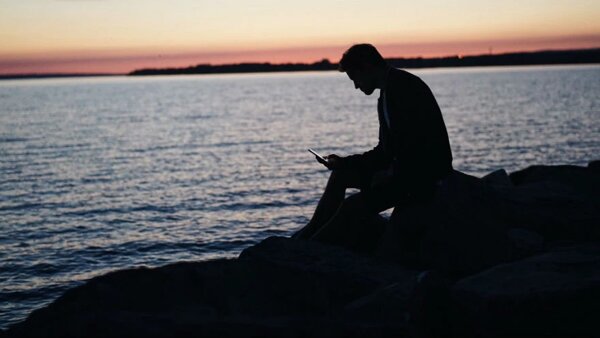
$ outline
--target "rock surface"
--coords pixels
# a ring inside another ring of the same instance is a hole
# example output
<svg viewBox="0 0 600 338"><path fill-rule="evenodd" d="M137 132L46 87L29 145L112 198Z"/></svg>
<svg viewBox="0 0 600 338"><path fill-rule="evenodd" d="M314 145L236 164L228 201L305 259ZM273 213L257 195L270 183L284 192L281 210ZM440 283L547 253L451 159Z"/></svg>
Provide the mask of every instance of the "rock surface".
<svg viewBox="0 0 600 338"><path fill-rule="evenodd" d="M597 335L600 331L600 251L599 243L552 249L546 253L516 262L503 264L457 282L452 289L452 312L456 331L465 336L561 336L565 337Z"/></svg>
<svg viewBox="0 0 600 338"><path fill-rule="evenodd" d="M141 268L114 272L91 280L82 286L72 289L46 308L36 311L23 323L12 327L11 334L36 337L51 336L69 337L144 336L148 337L193 336L237 337L242 336L270 337L283 336L295 337L306 336L339 337L357 334L389 336L404 336L406 331L408 299L415 284L418 272L375 260L340 249L313 242L298 241L280 237L271 237L243 252L238 259L176 264L154 269ZM390 311L381 311L383 302Z"/></svg>
<svg viewBox="0 0 600 338"><path fill-rule="evenodd" d="M600 331L596 318L600 309L600 166L595 161L587 167L565 166L535 166L509 175L501 169L481 179L456 172L440 185L433 199L425 204L414 204L396 208L380 239L371 251L358 253L318 243L273 236L243 251L237 259L173 264L154 269L138 268L112 272L70 290L51 304L34 312L25 320L2 334L11 337L187 337L191 336L248 337L335 337L476 336L489 337L513 335L526 336L592 336Z"/></svg>
<svg viewBox="0 0 600 338"><path fill-rule="evenodd" d="M544 241L600 241L600 170L591 167L561 166L552 167L535 166L507 176L504 171L497 171L481 179L455 171L439 187L432 201L395 208L378 250L378 256L399 261L410 260L418 262L420 266L442 270L454 275L465 275L502 262L521 258L541 250Z"/></svg>

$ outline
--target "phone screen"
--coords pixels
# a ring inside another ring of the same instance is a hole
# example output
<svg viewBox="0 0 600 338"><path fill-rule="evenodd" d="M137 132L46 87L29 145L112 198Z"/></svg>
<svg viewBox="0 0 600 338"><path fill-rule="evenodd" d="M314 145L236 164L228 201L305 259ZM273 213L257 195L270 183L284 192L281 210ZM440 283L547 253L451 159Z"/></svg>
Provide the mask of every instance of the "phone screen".
<svg viewBox="0 0 600 338"><path fill-rule="evenodd" d="M317 157L320 163L326 164L327 162L327 160L322 156L315 151L309 148L308 147L308 151Z"/></svg>

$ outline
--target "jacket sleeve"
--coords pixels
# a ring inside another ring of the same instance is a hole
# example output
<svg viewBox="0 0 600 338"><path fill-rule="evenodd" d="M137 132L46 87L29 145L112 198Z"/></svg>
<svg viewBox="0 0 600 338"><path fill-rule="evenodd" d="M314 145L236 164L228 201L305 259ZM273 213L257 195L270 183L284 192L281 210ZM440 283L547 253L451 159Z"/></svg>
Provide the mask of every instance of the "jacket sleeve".
<svg viewBox="0 0 600 338"><path fill-rule="evenodd" d="M355 169L362 171L373 171L382 170L388 168L391 163L391 159L384 149L383 132L381 124L380 123L379 134L379 141L376 147L362 154L358 154L345 157L342 162L342 168Z"/></svg>

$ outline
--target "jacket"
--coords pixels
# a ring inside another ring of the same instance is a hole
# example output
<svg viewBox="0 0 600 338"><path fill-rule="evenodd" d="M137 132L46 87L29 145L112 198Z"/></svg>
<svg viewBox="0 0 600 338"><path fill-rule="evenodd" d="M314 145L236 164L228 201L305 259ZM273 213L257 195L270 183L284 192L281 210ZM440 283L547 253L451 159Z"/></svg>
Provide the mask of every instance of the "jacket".
<svg viewBox="0 0 600 338"><path fill-rule="evenodd" d="M362 154L348 156L343 159L343 165L365 172L372 172L392 168L394 181L417 185L434 182L448 175L452 169L452 155L446 127L439 107L430 89L419 77L399 69L390 68L385 87L385 103L382 94L378 101L379 129L379 141L376 147ZM389 127L384 116L383 104L387 104Z"/></svg>

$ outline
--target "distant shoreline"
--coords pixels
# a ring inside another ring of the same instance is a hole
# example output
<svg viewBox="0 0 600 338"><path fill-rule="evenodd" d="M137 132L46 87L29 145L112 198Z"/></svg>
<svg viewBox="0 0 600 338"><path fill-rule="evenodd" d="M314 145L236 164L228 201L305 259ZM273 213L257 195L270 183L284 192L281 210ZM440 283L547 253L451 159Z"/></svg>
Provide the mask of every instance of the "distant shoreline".
<svg viewBox="0 0 600 338"><path fill-rule="evenodd" d="M498 66L541 65L572 64L591 64L600 63L600 48L588 49L527 52L465 56L453 56L433 58L388 58L387 61L393 66L399 68L428 68L451 67ZM210 74L235 73L314 71L329 71L338 69L338 65L324 58L323 60L311 64L301 63L272 64L268 63L248 63L217 65L203 64L182 68L151 68L134 70L127 75L133 76L156 75Z"/></svg>
<svg viewBox="0 0 600 338"><path fill-rule="evenodd" d="M85 77L99 77L122 76L128 74L117 74L79 73L34 73L32 74L16 74L0 75L0 80L28 79L33 79L56 78L62 78Z"/></svg>
<svg viewBox="0 0 600 338"><path fill-rule="evenodd" d="M600 64L600 47L590 49L562 50L551 50L531 52L519 52L499 54L488 54L464 56L457 55L444 57L426 58L419 57L413 58L390 58L386 59L393 67L410 69L427 68L456 67L514 66L541 65ZM251 73L287 72L316 71L330 71L338 69L337 63L332 63L326 59L313 63L286 63L282 64L262 63L245 63L216 65L206 64L199 64L194 66L178 68L150 68L138 69L125 74L62 74L20 74L0 75L0 80L48 78L121 76L172 75L212 74Z"/></svg>

